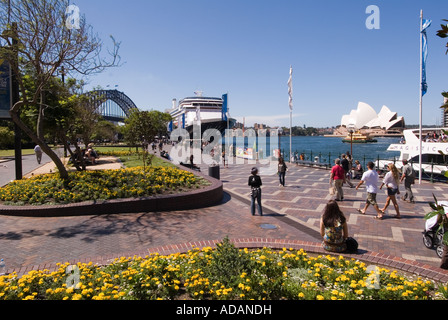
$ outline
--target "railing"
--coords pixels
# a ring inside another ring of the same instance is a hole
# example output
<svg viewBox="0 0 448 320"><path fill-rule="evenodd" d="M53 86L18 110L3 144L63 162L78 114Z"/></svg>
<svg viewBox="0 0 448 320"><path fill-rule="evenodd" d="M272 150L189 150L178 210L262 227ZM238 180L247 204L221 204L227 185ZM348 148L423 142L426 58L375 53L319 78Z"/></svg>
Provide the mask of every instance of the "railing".
<svg viewBox="0 0 448 320"><path fill-rule="evenodd" d="M336 158L340 158L340 154L334 154L328 153L328 156L321 153L313 153L312 150L309 154L303 153L300 154L296 153L297 157L294 156L292 162L300 165L330 169L334 165L334 161ZM444 167L448 166L448 163L435 163L432 161L429 163L422 163L423 166L432 168L429 170L422 169L422 179L432 182L448 181L448 177L445 176L445 172L443 170L439 171L434 171L435 166L440 166ZM396 157L389 159L380 159L379 155L375 159L376 170L382 173L387 173L387 164L392 163L397 164L398 162L401 169L401 161ZM374 160L370 157L364 155L357 159L365 170L367 162ZM414 166L420 164L418 163L411 161L409 162L417 172L419 170ZM289 161L289 157L285 157L285 161ZM283 149L281 154L286 155ZM299 158L303 154L303 160Z"/></svg>

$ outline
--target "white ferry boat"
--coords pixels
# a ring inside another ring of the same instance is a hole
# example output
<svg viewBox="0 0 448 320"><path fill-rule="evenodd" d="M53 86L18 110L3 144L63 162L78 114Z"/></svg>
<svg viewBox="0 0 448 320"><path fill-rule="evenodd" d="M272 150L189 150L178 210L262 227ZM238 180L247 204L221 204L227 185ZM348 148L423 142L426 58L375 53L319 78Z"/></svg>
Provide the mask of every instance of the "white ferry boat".
<svg viewBox="0 0 448 320"><path fill-rule="evenodd" d="M173 99L173 108L166 111L173 117L172 128L185 128L191 135L193 131L193 125L201 125L201 134L208 129L217 129L224 135L225 129L232 129L235 125L236 119L230 117L227 100L227 94L223 95L222 98L210 97L203 97L201 92L195 92L196 96L194 97L187 97L179 101L179 105L176 105L176 99Z"/></svg>
<svg viewBox="0 0 448 320"><path fill-rule="evenodd" d="M444 175L448 170L448 137L442 130L448 130L448 128L422 128L422 172L427 178L432 175ZM400 155L395 164L398 169L401 169L402 165L402 160L408 160L408 162L413 164L414 170L418 172L420 169L420 163L419 159L420 155L420 146L419 129L409 129L403 131L403 138L401 143L392 144L388 147L387 151L399 151ZM380 160L379 167L384 168L392 160Z"/></svg>

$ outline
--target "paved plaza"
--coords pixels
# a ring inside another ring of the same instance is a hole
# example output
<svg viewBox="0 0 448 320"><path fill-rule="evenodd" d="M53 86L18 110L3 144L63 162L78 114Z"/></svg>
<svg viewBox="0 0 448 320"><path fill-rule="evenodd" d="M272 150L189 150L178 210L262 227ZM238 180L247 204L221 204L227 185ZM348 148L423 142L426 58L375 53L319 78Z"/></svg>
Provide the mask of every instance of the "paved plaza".
<svg viewBox="0 0 448 320"><path fill-rule="evenodd" d="M267 165L249 163L231 163L227 169L221 165L219 172L224 189L223 201L213 206L193 210L162 212L149 212L87 216L39 218L0 216L0 256L5 259L9 271L27 271L32 269L49 267L59 262L95 262L122 256L145 255L153 250L188 243L210 243L222 240L226 236L232 239L274 239L278 241L299 241L319 245L321 241L319 233L319 220L325 205L333 197L328 194L329 180L329 170L288 164L285 187L279 186L277 174ZM374 219L376 212L371 206L365 215L360 215L356 210L363 207L366 195L364 185L357 190L344 186L345 198L339 205L347 218L350 235L357 239L361 251L380 253L437 267L441 264L435 251L424 247L421 236L425 225L424 214L431 211L428 202L433 200L433 194L442 201L448 193L448 184L423 181L421 185L417 184L413 188L416 199L415 205L399 200L402 219L394 219L394 207L390 205L383 221ZM249 204L250 198L247 183L251 168L255 165L260 168L263 185L262 190L263 216L251 216ZM381 208L387 198L383 189L377 198ZM201 172L208 176L208 166L202 163ZM13 167L13 162L7 163Z"/></svg>

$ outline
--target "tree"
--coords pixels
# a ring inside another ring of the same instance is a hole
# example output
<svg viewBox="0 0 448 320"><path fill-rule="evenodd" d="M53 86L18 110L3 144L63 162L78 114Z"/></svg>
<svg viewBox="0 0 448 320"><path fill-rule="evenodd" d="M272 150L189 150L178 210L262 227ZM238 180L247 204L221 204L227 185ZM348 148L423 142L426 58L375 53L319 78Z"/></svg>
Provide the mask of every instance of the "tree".
<svg viewBox="0 0 448 320"><path fill-rule="evenodd" d="M441 24L441 30L438 30L436 35L442 38L447 38L448 36L448 24L444 25L445 24ZM448 20L444 19L443 20L443 21L448 22ZM448 49L447 49L446 54L448 53ZM448 48L448 42L446 46Z"/></svg>
<svg viewBox="0 0 448 320"><path fill-rule="evenodd" d="M4 30L2 36L4 42L0 52L0 58L4 58L10 61L12 73L17 82L20 93L19 101L15 102L10 111L12 119L35 143L40 145L42 149L55 163L62 179L68 179L68 174L61 160L53 150L49 147L38 133L40 129L33 130L22 120L20 115L23 108L32 105L37 107L39 111L38 121L44 121L44 111L48 106L42 96L44 88L60 69L64 68L64 72L68 74L87 75L103 71L106 68L118 66L120 58L118 54L119 44L112 37L113 49L109 52L109 60L102 58L102 41L93 32L93 28L86 23L84 16L80 16L79 24L76 29L66 27L66 10L69 6L69 0L14 0L0 0L0 27ZM31 70L35 78L35 87L32 92L27 92L22 75L25 69ZM36 128L42 128L42 123L36 123Z"/></svg>
<svg viewBox="0 0 448 320"><path fill-rule="evenodd" d="M0 149L7 149L14 145L14 131L9 128L6 126L4 127L0 127Z"/></svg>
<svg viewBox="0 0 448 320"><path fill-rule="evenodd" d="M134 146L141 146L145 151L149 143L154 140L156 136L161 136L166 134L168 124L172 119L170 114L154 110L148 111L133 110L130 115L125 121L125 125L123 129L124 139Z"/></svg>
<svg viewBox="0 0 448 320"><path fill-rule="evenodd" d="M95 127L94 130L92 137L93 140L106 141L115 141L116 139L117 134L119 130L117 126L110 122L106 120L100 120Z"/></svg>
<svg viewBox="0 0 448 320"><path fill-rule="evenodd" d="M441 24L441 28L442 29L438 30L437 35L438 36L441 38L447 38L448 36L448 24L445 25ZM448 111L448 97L448 92L444 92L443 91L442 96L447 99L444 101L447 101L445 104L440 107L443 109L445 109L445 112ZM448 20L444 19L443 21L448 22ZM447 53L448 55L448 49L447 48L446 55ZM448 48L448 44L447 42L446 47Z"/></svg>

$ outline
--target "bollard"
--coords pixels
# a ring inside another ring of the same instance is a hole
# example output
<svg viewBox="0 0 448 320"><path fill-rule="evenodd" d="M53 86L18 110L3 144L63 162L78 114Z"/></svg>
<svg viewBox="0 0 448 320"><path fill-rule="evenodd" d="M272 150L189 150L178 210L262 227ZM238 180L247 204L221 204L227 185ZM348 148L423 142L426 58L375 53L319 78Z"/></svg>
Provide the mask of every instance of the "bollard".
<svg viewBox="0 0 448 320"><path fill-rule="evenodd" d="M220 180L220 167L219 165L215 165L213 166L209 166L208 171L209 176L210 176L218 180Z"/></svg>

